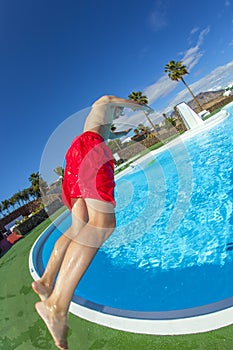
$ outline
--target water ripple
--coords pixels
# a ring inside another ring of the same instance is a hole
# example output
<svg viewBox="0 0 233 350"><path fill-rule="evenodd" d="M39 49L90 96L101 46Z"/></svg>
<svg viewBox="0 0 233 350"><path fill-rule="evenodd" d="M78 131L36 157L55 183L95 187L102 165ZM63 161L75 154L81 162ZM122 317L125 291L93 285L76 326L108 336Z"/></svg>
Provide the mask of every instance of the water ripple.
<svg viewBox="0 0 233 350"><path fill-rule="evenodd" d="M217 127L201 134L185 142L185 155L180 145L175 146L172 153L168 149L157 156L157 162L152 163L149 168L127 176L127 181L132 181L134 189L130 204L117 214L118 228L103 248L111 259L113 264L126 265L133 265L140 269L160 269L165 270L210 264L223 265L228 261L233 259L233 252L229 248L228 243L233 241L233 136L225 130L231 130L232 118L228 118ZM169 221L173 226L173 230L169 232L168 227ZM191 172L187 175L191 164Z"/></svg>

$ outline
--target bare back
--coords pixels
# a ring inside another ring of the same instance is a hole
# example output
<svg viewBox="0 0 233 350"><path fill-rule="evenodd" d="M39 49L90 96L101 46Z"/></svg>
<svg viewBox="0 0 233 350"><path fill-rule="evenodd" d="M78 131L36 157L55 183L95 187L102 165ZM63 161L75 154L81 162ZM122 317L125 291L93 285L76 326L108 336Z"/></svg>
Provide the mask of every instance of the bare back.
<svg viewBox="0 0 233 350"><path fill-rule="evenodd" d="M84 132L87 131L91 131L95 132L99 134L103 137L105 141L109 139L110 130L113 120L115 107L109 103L109 100L107 96L103 96L103 97L96 101L92 106L92 108L86 120L84 127Z"/></svg>

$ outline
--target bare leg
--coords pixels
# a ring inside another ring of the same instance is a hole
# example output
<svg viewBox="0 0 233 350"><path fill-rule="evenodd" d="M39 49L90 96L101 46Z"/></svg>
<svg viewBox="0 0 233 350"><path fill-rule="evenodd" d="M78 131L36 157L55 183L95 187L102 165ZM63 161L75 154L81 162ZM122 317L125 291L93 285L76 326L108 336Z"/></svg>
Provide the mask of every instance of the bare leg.
<svg viewBox="0 0 233 350"><path fill-rule="evenodd" d="M38 281L33 281L32 286L33 290L37 293L42 301L48 298L52 291L54 286L54 282L61 265L67 249L71 241L78 233L81 229L86 223L88 219L88 215L85 200L80 198L81 199L73 199L72 216L72 224L70 228L58 239L54 247L53 251L51 255L45 271L43 275Z"/></svg>
<svg viewBox="0 0 233 350"><path fill-rule="evenodd" d="M67 344L66 340L67 336L67 316L69 307L74 291L76 287L95 255L99 248L112 232L115 226L115 217L113 211L113 207L111 207L111 212L99 212L87 205L88 209L89 221L80 231L73 241L69 245L62 263L56 284L52 293L46 301L40 302L35 305L37 312L46 324L55 342L56 346L62 349L67 349Z"/></svg>

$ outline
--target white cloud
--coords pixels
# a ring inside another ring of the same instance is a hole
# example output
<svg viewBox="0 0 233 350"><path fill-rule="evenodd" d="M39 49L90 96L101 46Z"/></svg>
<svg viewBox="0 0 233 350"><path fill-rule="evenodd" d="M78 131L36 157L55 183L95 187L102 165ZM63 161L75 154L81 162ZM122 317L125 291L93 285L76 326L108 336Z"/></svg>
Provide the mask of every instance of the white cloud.
<svg viewBox="0 0 233 350"><path fill-rule="evenodd" d="M192 35L199 31L199 27L195 27L191 30L190 34Z"/></svg>
<svg viewBox="0 0 233 350"><path fill-rule="evenodd" d="M193 84L189 85L192 91L196 94L207 91L216 91L224 88L233 81L233 60L225 65L220 66L215 69L209 74ZM171 110L174 106L182 101L188 101L192 99L191 95L185 87L183 90L178 93L174 99L172 99L167 107L165 112Z"/></svg>
<svg viewBox="0 0 233 350"><path fill-rule="evenodd" d="M154 11L150 14L149 19L149 24L153 31L158 31L166 27L167 26L167 22L166 18L164 14L158 11Z"/></svg>
<svg viewBox="0 0 233 350"><path fill-rule="evenodd" d="M157 81L153 84L147 87L143 92L148 98L149 104L151 104L156 100L161 97L163 97L167 95L172 91L174 90L178 83L169 79L168 77L164 75L163 77L162 77Z"/></svg>
<svg viewBox="0 0 233 350"><path fill-rule="evenodd" d="M201 92L210 91L216 91L225 88L228 84L233 82L233 60L225 65L217 67L209 74L198 81L194 83L189 85L189 86L195 95ZM162 97L169 95L169 93L175 89L176 85L182 83L171 81L168 77L164 76L152 85L146 88L143 92L149 99L149 104L151 104L156 100ZM162 119L162 113L168 113L172 111L175 105L183 101L189 102L192 98L189 92L185 87L184 89L176 94L175 98L169 101L168 105L164 108L160 110L156 109L156 111L149 116L155 124ZM151 126L146 120L145 116L142 112L138 112L127 116L125 119L124 117L118 122L120 122L118 126L119 130L130 127L136 126L140 123Z"/></svg>
<svg viewBox="0 0 233 350"><path fill-rule="evenodd" d="M190 34L188 40L188 41L191 46L192 41L193 42L195 34L199 32L200 28L199 30L199 27L194 27L190 32Z"/></svg>
<svg viewBox="0 0 233 350"><path fill-rule="evenodd" d="M232 77L233 75L233 60L225 65L216 68L211 73L194 83L189 85L194 94L201 92L213 90L219 90L223 88L233 81ZM155 82L144 89L143 93L148 97L148 101L150 105L160 98L164 98L174 91L178 84L183 84L181 83L170 80L165 74ZM209 32L210 28L208 27L200 32L196 45L188 49L186 52L182 53L183 57L180 59L187 67L189 72L199 61L203 54L201 47L206 36ZM162 113L167 113L172 110L175 105L183 101L188 101L192 99L191 95L185 87L183 90L176 94L175 98L170 101L167 106L160 110L157 109L150 117L154 123L158 122L161 117ZM121 123L125 122L130 125L137 125L141 122L148 126L145 118L142 113L137 113L121 119Z"/></svg>
<svg viewBox="0 0 233 350"><path fill-rule="evenodd" d="M210 29L208 26L207 28L206 28L200 32L196 45L193 47L192 47L185 52L182 59L181 59L183 63L187 66L189 72L196 64L197 64L203 55L203 53L200 49L201 46L204 40L205 36L209 33Z"/></svg>
<svg viewBox="0 0 233 350"><path fill-rule="evenodd" d="M194 83L189 85L192 91L196 94L207 91L216 91L225 88L228 84L233 82L233 61L231 61L225 65L216 68L209 74L198 81ZM151 104L156 100L161 97L165 97L175 88L177 83L173 82L168 78L162 77L154 84L145 89L143 93L149 97L149 104ZM157 110L152 114L150 116L153 122L157 123L161 118L162 113L167 113L171 111L175 105L183 101L189 102L192 98L189 92L185 87L183 90L176 94L175 98L170 101L166 107L161 110ZM133 125L137 125L141 122L148 126L148 124L142 114L135 114L127 120Z"/></svg>
<svg viewBox="0 0 233 350"><path fill-rule="evenodd" d="M167 76L168 75L164 75L154 83L146 88L145 88L143 92L148 98L150 104L151 104L156 100L161 97L167 96L169 93L175 89L178 83L169 79ZM206 28L200 32L196 45L188 49L186 52L182 53L183 57L182 56L181 60L187 67L188 71L189 71L198 63L201 58L203 54L200 49L205 37L209 32L209 27Z"/></svg>
<svg viewBox="0 0 233 350"><path fill-rule="evenodd" d="M148 18L148 21L150 26L153 31L158 31L166 27L167 27L168 23L167 16L167 8L168 6L166 1L165 0L161 1L159 0L155 2L155 8L150 14Z"/></svg>
<svg viewBox="0 0 233 350"><path fill-rule="evenodd" d="M223 88L232 80L233 72L233 61L231 61L225 65L217 67L209 74L198 81L194 83L190 86L196 92L194 93L198 93L201 91L215 90L218 88Z"/></svg>

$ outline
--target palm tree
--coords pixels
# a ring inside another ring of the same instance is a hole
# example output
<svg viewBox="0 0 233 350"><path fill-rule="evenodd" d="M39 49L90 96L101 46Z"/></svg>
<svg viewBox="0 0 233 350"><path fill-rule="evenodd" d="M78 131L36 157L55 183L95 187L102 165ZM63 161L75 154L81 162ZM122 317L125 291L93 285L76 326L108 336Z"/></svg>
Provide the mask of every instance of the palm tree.
<svg viewBox="0 0 233 350"><path fill-rule="evenodd" d="M63 180L64 178L64 168L61 166L59 166L55 168L54 171L59 177L56 183L56 188L57 192L61 193Z"/></svg>
<svg viewBox="0 0 233 350"><path fill-rule="evenodd" d="M14 194L15 200L19 207L22 205L23 205L23 203L21 197L21 191L18 191L18 192Z"/></svg>
<svg viewBox="0 0 233 350"><path fill-rule="evenodd" d="M27 202L27 196L25 192L24 191L23 189L21 192L20 190L17 194L18 201L19 200L20 200L22 205L25 205Z"/></svg>
<svg viewBox="0 0 233 350"><path fill-rule="evenodd" d="M1 202L0 205L0 212L3 217L4 215L3 211L4 211L2 204Z"/></svg>
<svg viewBox="0 0 233 350"><path fill-rule="evenodd" d="M30 197L32 197L34 201L36 199L37 197L37 196L35 192L36 191L34 191L32 186L31 185L28 189Z"/></svg>
<svg viewBox="0 0 233 350"><path fill-rule="evenodd" d="M15 209L15 205L17 202L15 195L14 195L9 199L10 205L13 209L14 211Z"/></svg>
<svg viewBox="0 0 233 350"><path fill-rule="evenodd" d="M41 195L40 191L39 178L39 172L35 172L37 173L32 173L29 177L29 181L30 181L32 186L31 186L37 198L39 198Z"/></svg>
<svg viewBox="0 0 233 350"><path fill-rule="evenodd" d="M174 81L178 81L181 80L188 90L192 96L200 110L204 110L195 96L192 91L183 78L184 75L189 74L188 70L187 72L187 67L181 62L183 61L177 61L171 60L165 67L165 72L168 73L168 77L172 80Z"/></svg>
<svg viewBox="0 0 233 350"><path fill-rule="evenodd" d="M41 197L42 195L42 197L46 196L46 191L47 191L49 187L47 183L42 177L40 174L39 179L39 187L40 193L39 197Z"/></svg>
<svg viewBox="0 0 233 350"><path fill-rule="evenodd" d="M31 184L34 184L39 183L39 172L35 172L37 173L32 173L29 177L29 182L30 180Z"/></svg>
<svg viewBox="0 0 233 350"><path fill-rule="evenodd" d="M148 127L147 127L141 123L139 124L138 125L138 129L142 132L146 132L144 131L148 130Z"/></svg>
<svg viewBox="0 0 233 350"><path fill-rule="evenodd" d="M176 127L176 122L175 118L171 117L170 117L166 118L166 119L165 123L169 126L173 126Z"/></svg>
<svg viewBox="0 0 233 350"><path fill-rule="evenodd" d="M55 168L54 171L59 177L63 178L64 174L64 169L60 166L59 166Z"/></svg>
<svg viewBox="0 0 233 350"><path fill-rule="evenodd" d="M27 188L23 190L22 191L22 195L25 202L28 203L30 200L30 196L29 189Z"/></svg>
<svg viewBox="0 0 233 350"><path fill-rule="evenodd" d="M2 207L2 210L7 211L8 215L10 213L9 209L10 205L10 201L6 199L7 200L3 200L1 203Z"/></svg>
<svg viewBox="0 0 233 350"><path fill-rule="evenodd" d="M41 197L42 196L40 195L45 196L46 192L46 190L48 187L47 183L45 182L39 173L40 172L35 172L37 173L32 173L29 177L29 181L31 182L32 186L31 186L33 190L36 195L37 198Z"/></svg>
<svg viewBox="0 0 233 350"><path fill-rule="evenodd" d="M128 94L128 98L131 100L137 101L139 103L143 105L146 104L148 104L148 99L146 95L142 95L142 92L141 91L135 92L133 91L129 96ZM145 115L148 121L151 125L154 131L155 131L155 126L152 121L148 116L146 113Z"/></svg>
<svg viewBox="0 0 233 350"><path fill-rule="evenodd" d="M139 102L141 104L146 104L148 103L148 99L147 96L141 94L143 93L141 91L135 92L133 91L129 96L128 94L128 98L131 100L133 100Z"/></svg>

